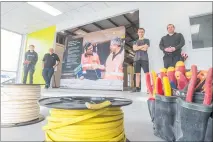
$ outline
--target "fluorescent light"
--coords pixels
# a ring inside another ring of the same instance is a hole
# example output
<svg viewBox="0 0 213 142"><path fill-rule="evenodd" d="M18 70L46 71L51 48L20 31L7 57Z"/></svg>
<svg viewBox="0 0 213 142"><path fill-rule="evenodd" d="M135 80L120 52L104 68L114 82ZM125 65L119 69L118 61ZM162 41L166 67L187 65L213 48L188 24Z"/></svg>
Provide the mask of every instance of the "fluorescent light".
<svg viewBox="0 0 213 142"><path fill-rule="evenodd" d="M26 2L29 4L47 13L53 16L57 16L61 14L62 14L62 12L47 4L43 2Z"/></svg>
<svg viewBox="0 0 213 142"><path fill-rule="evenodd" d="M191 25L191 34L195 34L199 33L199 30L200 24L195 24L197 25Z"/></svg>

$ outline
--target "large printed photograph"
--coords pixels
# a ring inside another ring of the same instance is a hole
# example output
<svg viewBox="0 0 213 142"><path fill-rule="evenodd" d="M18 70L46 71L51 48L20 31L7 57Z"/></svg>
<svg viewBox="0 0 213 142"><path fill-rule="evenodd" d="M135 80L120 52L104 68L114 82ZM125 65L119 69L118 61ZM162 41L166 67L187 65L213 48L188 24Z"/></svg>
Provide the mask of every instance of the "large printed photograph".
<svg viewBox="0 0 213 142"><path fill-rule="evenodd" d="M62 67L62 73L61 77L60 86L62 88L91 89L116 90L123 90L123 78L124 76L123 72L124 52L124 48L125 40L124 42L125 32L125 27L118 27L114 28L96 32L90 33L83 36L69 37L67 39L66 46L63 58Z"/></svg>

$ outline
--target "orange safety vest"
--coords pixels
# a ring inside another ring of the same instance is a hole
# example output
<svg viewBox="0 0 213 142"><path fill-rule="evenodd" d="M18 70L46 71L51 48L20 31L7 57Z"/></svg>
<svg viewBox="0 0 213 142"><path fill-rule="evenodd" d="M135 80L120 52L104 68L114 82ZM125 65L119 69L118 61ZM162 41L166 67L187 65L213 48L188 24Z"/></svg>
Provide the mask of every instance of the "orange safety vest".
<svg viewBox="0 0 213 142"><path fill-rule="evenodd" d="M85 52L83 55L82 53L81 60L81 64L84 72L85 71L86 71L89 66L94 65L92 64L100 65L100 60L98 54L94 53L92 54L94 55L89 56L85 56Z"/></svg>
<svg viewBox="0 0 213 142"><path fill-rule="evenodd" d="M124 57L124 53L123 50L120 54L116 55L116 56L113 60L112 57L113 59L113 54L111 53L108 57L106 61L106 67L105 72L104 79L115 80L123 80L123 67Z"/></svg>

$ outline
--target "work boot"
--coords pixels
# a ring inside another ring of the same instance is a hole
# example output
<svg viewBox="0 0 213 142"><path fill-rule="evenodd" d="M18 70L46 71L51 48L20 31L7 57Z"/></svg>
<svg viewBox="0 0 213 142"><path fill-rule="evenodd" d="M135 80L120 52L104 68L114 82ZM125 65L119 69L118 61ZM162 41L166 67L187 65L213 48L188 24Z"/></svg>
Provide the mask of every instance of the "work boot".
<svg viewBox="0 0 213 142"><path fill-rule="evenodd" d="M49 87L50 86L46 84L45 87L45 89L48 89Z"/></svg>
<svg viewBox="0 0 213 142"><path fill-rule="evenodd" d="M140 88L138 87L134 88L131 92L133 93L134 92L140 92Z"/></svg>

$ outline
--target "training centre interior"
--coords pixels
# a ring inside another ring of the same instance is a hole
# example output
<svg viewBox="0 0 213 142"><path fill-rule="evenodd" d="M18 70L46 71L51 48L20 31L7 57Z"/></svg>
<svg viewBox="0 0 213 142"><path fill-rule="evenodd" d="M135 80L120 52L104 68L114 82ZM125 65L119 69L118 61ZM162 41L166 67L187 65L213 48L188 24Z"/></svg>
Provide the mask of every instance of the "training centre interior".
<svg viewBox="0 0 213 142"><path fill-rule="evenodd" d="M1 141L67 141L72 142L76 141L89 142L96 141L100 142L113 141L117 142L150 141L201 141L213 141L212 132L213 105L212 60L212 2L137 2L89 1L21 2L1 2Z"/></svg>

